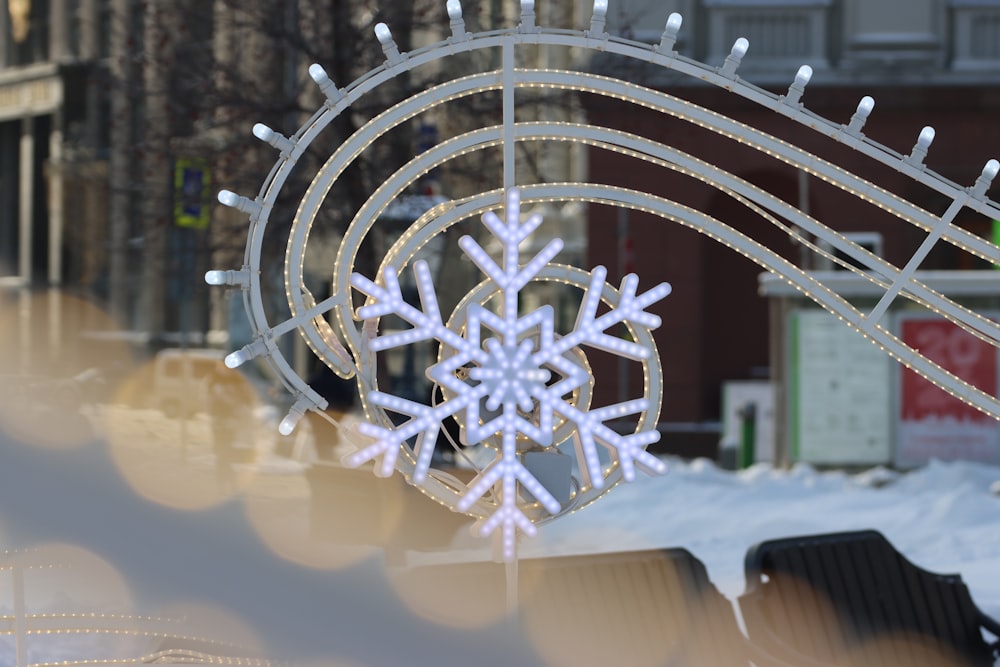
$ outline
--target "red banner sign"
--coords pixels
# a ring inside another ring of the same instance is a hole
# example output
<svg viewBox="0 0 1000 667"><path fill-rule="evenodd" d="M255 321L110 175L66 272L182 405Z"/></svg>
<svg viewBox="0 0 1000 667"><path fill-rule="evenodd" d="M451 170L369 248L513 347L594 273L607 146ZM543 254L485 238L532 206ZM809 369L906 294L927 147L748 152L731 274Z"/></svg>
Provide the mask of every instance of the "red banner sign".
<svg viewBox="0 0 1000 667"><path fill-rule="evenodd" d="M901 366L897 461L902 465L916 465L934 458L949 460L958 459L1000 462L1000 425L996 421L909 370ZM921 317L908 317L901 320L900 334L903 341L940 366L984 392L996 396L998 388L997 349L943 318Z"/></svg>

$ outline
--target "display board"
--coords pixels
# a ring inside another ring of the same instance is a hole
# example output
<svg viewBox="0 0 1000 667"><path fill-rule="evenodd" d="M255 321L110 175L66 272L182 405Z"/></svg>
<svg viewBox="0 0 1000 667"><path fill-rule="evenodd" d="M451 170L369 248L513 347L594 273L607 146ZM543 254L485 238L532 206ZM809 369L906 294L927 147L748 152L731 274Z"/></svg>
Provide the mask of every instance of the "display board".
<svg viewBox="0 0 1000 667"><path fill-rule="evenodd" d="M995 420L947 393L899 364L897 373L898 395L895 456L894 463L902 468L922 465L932 459L951 460L964 460L1000 463L1000 425ZM927 314L913 315L901 314L896 317L896 328L903 342L915 349L950 372L995 397L998 390L998 354L996 348L943 318ZM999 313L984 313L988 317L998 319Z"/></svg>
<svg viewBox="0 0 1000 667"><path fill-rule="evenodd" d="M870 465L888 463L891 458L891 359L880 349L824 310L800 310L791 312L789 325L790 433L792 456L797 460L820 464Z"/></svg>

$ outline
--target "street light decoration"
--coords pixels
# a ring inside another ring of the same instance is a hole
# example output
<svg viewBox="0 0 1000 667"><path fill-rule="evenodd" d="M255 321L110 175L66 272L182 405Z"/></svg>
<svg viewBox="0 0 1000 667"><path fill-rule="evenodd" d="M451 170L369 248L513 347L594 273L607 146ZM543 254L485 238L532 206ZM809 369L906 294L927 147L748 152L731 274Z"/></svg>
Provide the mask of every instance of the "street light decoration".
<svg viewBox="0 0 1000 667"><path fill-rule="evenodd" d="M915 270L939 240L999 265L1000 247L951 222L964 209L1000 220L1000 207L986 195L1000 167L990 159L973 185L966 187L946 179L925 165L935 132L925 127L909 155L876 143L862 133L875 101L865 95L847 123L830 121L806 110L800 100L814 72L802 66L783 96L745 82L736 73L745 57L752 57L747 38L738 38L721 66L707 65L675 52L682 17L671 13L658 44L650 45L607 33L608 2L595 0L587 31L538 27L533 0L520 0L520 22L515 28L467 33L459 0L441 2L452 33L441 42L401 53L385 23L374 29L386 61L341 89L318 63L308 69L326 99L312 117L289 137L259 124L253 134L279 151L278 160L253 199L222 190L219 201L248 215L250 222L244 260L238 271L214 270L205 275L209 284L239 286L254 338L226 360L231 367L255 358L269 365L294 400L280 427L287 434L308 410L322 412L328 404L291 366L277 342L289 332L301 334L312 353L342 378L356 378L368 424L343 439L358 441L346 465L373 465L378 475L398 473L440 504L475 517L478 533L501 535L503 559L513 558L517 534L532 534L536 525L589 504L640 469L658 473L664 466L645 449L656 439L662 388L660 364L651 332L660 320L646 309L668 294L666 283L639 294L634 275L614 289L600 266L591 272L554 262L561 243L553 242L522 265L517 243L541 219L518 220L522 206L556 203L593 203L636 210L691 228L736 251L782 279L922 377L988 415L1000 419L1000 400L966 383L900 340L881 320L899 296L939 314L984 341L1000 345L1000 325L926 287ZM901 268L895 266L809 214L720 167L649 137L576 121L533 121L514 111L519 93L541 89L600 96L690 123L818 179L919 229L926 239ZM658 193L583 181L532 183L516 177L516 143L567 142L615 152L709 185L801 241L803 247L851 271L883 292L874 308L862 310L766 245L711 216ZM664 68L726 90L897 171L952 202L940 216L806 150L712 110L634 82L584 71L518 66L517 51L542 47L598 51ZM370 193L347 228L334 265L330 297L317 301L306 285L303 268L307 242L327 196L342 174L383 136L421 114L438 113L453 100L500 92L503 122L449 137L414 156ZM498 70L468 72L403 98L343 140L316 172L298 203L286 243L284 277L289 316L273 322L261 291L261 256L267 223L287 179L308 147L337 117L367 95L413 69L479 50L499 51L500 58L466 59L462 62L499 62ZM498 187L437 204L418 217L389 248L375 277L361 276L353 269L363 243L378 233L380 215L424 175L463 155L499 149L503 155ZM470 238L460 248L485 277L443 320L427 265L416 260L421 248L462 221L480 216L504 251L499 264ZM378 389L377 354L422 340L439 344L437 358L426 371L443 400L428 406ZM595 409L586 348L599 348L642 365L643 395ZM429 465L443 420L458 422L464 443L490 446L497 453L467 485ZM525 281L561 282L582 293L577 323L570 332L556 334L551 308L518 313ZM557 493L532 470L537 453L575 457L570 490ZM419 290L420 307L403 301L398 281L411 270ZM379 320L386 315L400 316L411 329L379 335ZM610 334L611 323L626 327L628 340ZM622 434L611 420L636 424ZM368 299L357 310L353 296Z"/></svg>
<svg viewBox="0 0 1000 667"><path fill-rule="evenodd" d="M496 312L479 303L471 304L461 330L444 325L427 262L419 261L413 265L422 308L404 302L394 267L385 267L380 285L355 272L350 284L375 301L359 309L358 316L365 321L393 314L413 325L409 330L375 338L370 346L377 351L433 339L452 351L427 370L427 375L447 392L445 400L433 407L374 390L366 394L368 403L410 418L399 426L362 423L358 430L375 441L346 457L345 464L352 468L381 457L375 473L386 477L395 470L397 455L416 437L413 484L425 483L442 421L460 416L464 445L492 444L500 451L457 500L456 509L465 512L499 486L499 504L476 528L483 537L501 531L503 560L514 559L517 531L535 535L535 524L518 499L519 485L551 516L564 508L523 463L520 456L528 449L552 450L564 443L552 440L556 415L576 425L572 438L585 483L594 488L604 487L604 470L597 448L602 445L615 453L625 481L634 479L636 467L655 474L667 472L665 462L645 450L660 437L655 428L622 436L605 423L641 413L650 408L650 398L641 398L591 410L571 398L591 378L586 368L565 354L581 346L590 346L636 360L647 360L653 352L649 348L608 334L610 328L624 322L654 330L661 319L645 310L671 292L665 282L637 295L638 278L633 274L624 277L618 300L606 314L596 315L607 273L603 266L595 268L583 297L574 331L557 338L552 307L548 304L521 316L519 294L563 248L561 239L554 239L525 264L520 261L519 245L543 222L539 214L520 222L520 194L516 188L508 190L504 221L491 211L482 216L485 227L502 243L503 257L499 264L469 235L459 241L465 254L486 275L500 302Z"/></svg>

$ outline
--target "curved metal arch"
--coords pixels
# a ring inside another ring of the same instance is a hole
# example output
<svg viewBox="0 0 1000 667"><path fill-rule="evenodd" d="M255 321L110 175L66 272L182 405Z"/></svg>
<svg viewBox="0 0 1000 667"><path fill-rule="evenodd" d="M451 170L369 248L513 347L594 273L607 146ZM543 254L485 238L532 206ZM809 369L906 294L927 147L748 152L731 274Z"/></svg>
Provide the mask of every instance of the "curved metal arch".
<svg viewBox="0 0 1000 667"><path fill-rule="evenodd" d="M895 215L925 230L937 230L941 237L986 259L997 259L996 247L966 230L947 224L941 225L939 218L874 185L804 151L759 131L671 96L620 81L604 81L609 90L579 84L590 76L577 73L522 71L515 81L520 86L550 85L617 97L701 124L721 134L735 138L794 166L819 176L839 187L885 208ZM381 126L388 130L407 118L455 97L496 88L484 79L468 79L462 89L446 90L447 95L428 94L425 101L400 106L401 113L387 112L358 132L320 169L298 211L289 246L292 255L300 254L308 234L308 226L329 189L349 160L381 133L372 130ZM895 288L896 293L904 290L930 298L956 320L989 337L995 345L1000 331L991 321L944 301L910 276ZM866 263L871 263L872 259L861 254L860 248L826 229L813 226L810 231ZM293 288L288 293L295 314L304 308L300 291ZM964 190L956 194L963 207L974 199ZM286 276L294 287L297 277L288 275L286 266ZM306 227L300 227L303 214L307 220ZM576 140L585 140L578 132ZM574 125L565 125L568 132ZM865 194L872 191L877 197Z"/></svg>
<svg viewBox="0 0 1000 667"><path fill-rule="evenodd" d="M777 275L852 328L878 345L892 357L923 377L981 411L1000 420L1000 401L963 381L938 365L922 356L879 324L872 332L863 330L853 323L864 315L845 299L787 260L744 234L702 212L654 195L633 190L593 183L569 183L523 186L522 203L540 203L552 201L579 201L631 208L685 225L738 252L767 270ZM498 190L465 199L437 214L429 224L428 232L437 233L459 221L493 209L503 193ZM417 249L402 245L396 250L399 258L414 253ZM360 349L361 339L359 335L354 340Z"/></svg>
<svg viewBox="0 0 1000 667"><path fill-rule="evenodd" d="M523 123L515 126L515 138L520 141L546 139L585 140L602 147L626 148L671 168L679 168L726 192L735 192L773 212L789 219L804 229L822 236L830 231L816 221L764 191L720 169L676 150L634 135L592 126L564 124L554 133L555 125L548 123ZM420 175L457 154L496 145L502 140L502 127L483 128L453 138L417 156L381 185L359 211L349 227L339 254L334 279L334 292L338 294L346 283L352 258L344 256L344 249L355 248L374 225L380 211ZM809 282L795 285L820 305L838 315L860 331L867 316L854 308L840 313ZM953 376L932 363L926 368L911 362L922 375L949 392L969 391L973 388L961 382L956 388ZM340 330L357 356L362 346L357 331L352 325L351 306L345 298L338 301ZM908 286L914 299L937 308L949 309L954 303L916 282ZM870 326L874 333L865 331L895 358L911 358L915 351L910 348L900 349L898 338L879 340L885 329ZM995 324L973 313L967 318L960 312L957 318L969 328L995 335ZM418 221L406 235L422 243L441 229L421 227ZM888 278L897 278L900 272L886 262L876 263ZM320 331L303 323L299 328L321 339ZM764 262L758 262L765 268L787 278L784 274ZM991 409L977 402L976 407L992 414ZM743 253L754 260L752 251ZM499 206L499 196L491 206Z"/></svg>
<svg viewBox="0 0 1000 667"><path fill-rule="evenodd" d="M516 46L544 44L605 51L659 65L723 88L836 140L953 199L951 208L939 218L866 182L851 192L882 207L899 207L896 215L929 232L926 242L890 284L878 306L871 313L851 315L847 323L871 337L883 329L877 322L897 294L918 292L919 298L942 298L912 279L920 260L939 238L1000 264L1000 248L949 224L952 216L965 207L993 217L1000 217L1000 207L984 195L991 179L986 170L974 186L963 188L895 151L870 140L857 130L810 113L798 102L758 88L740 79L733 69L715 68L658 48L610 36L522 25L518 28L456 37L408 53L369 72L343 89L328 91L328 102L291 137L291 149L283 152L264 182L249 212L251 225L242 271L246 274L245 306L257 337L253 345L253 355L266 357L292 392L306 399L306 407L322 407L326 403L296 375L273 343L277 337L295 328L301 328L314 352L330 344L322 335L312 336L300 325L336 305L344 296L336 295L322 304L312 305L299 289L288 290L289 301L295 303L293 318L270 329L260 296L259 263L263 231L278 193L301 154L333 119L365 95L404 72L458 53L489 48L503 48L503 68L499 72L500 86L505 92L505 118L515 88L529 83L513 67L513 51ZM739 140L751 136L768 138L759 150L778 155L800 169L831 182L860 184L855 177L796 148L769 142L775 139L702 108L696 116L710 128L728 127L732 138ZM592 82L591 92L608 95L607 90L632 86L624 82L581 72L546 73L550 77ZM982 318L966 309L945 308L947 315L997 342L993 325L983 326ZM665 100L664 94L634 86L641 98ZM884 346L892 356L907 364L908 352ZM942 384L950 386L950 380L943 375ZM982 409L978 402L962 397ZM971 391L967 384L959 390ZM983 410L995 416L995 410Z"/></svg>

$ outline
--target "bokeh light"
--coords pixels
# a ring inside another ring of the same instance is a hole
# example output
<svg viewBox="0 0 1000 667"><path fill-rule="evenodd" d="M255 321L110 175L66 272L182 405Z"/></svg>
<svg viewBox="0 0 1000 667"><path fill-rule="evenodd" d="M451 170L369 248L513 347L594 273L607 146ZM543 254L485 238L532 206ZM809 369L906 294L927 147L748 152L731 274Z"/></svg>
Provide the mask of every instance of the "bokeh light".
<svg viewBox="0 0 1000 667"><path fill-rule="evenodd" d="M670 609L656 593L659 586L667 586L667 590L683 590L683 583L670 561L653 552L642 552L642 556L617 554L609 557L594 555L526 561L522 565L521 576L529 585L521 585L520 606L520 622L526 636L546 664L552 667L567 667L584 664L619 664L624 660L636 667L649 667L672 663L671 657L680 639L690 636L696 631L690 610L681 608ZM683 654L679 664L708 664Z"/></svg>
<svg viewBox="0 0 1000 667"><path fill-rule="evenodd" d="M193 353L172 355L165 361L163 353L140 367L119 385L112 401L105 408L104 430L115 464L129 485L139 494L155 502L175 509L196 510L208 508L230 498L249 485L254 477L258 455L270 447L270 430L258 418L259 401L252 385L241 373L224 367L220 358ZM212 398L215 393L228 394L228 398Z"/></svg>
<svg viewBox="0 0 1000 667"><path fill-rule="evenodd" d="M470 563L449 563L403 568L389 571L389 580L398 597L413 614L447 627L467 629L486 627L503 619L508 614L506 564L489 561Z"/></svg>
<svg viewBox="0 0 1000 667"><path fill-rule="evenodd" d="M398 475L387 479L375 478L369 470L351 470L332 463L315 463L301 475L261 475L245 490L244 501L247 517L262 541L280 557L311 568L334 569L346 568L390 549L408 502L427 501L422 498L414 498Z"/></svg>
<svg viewBox="0 0 1000 667"><path fill-rule="evenodd" d="M117 378L131 366L131 352L114 320L103 310L88 301L54 290L38 292L3 293L0 297L0 430L25 443L53 448L69 448L91 441L95 435L92 421Z"/></svg>

